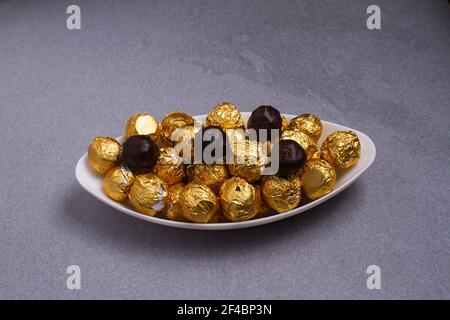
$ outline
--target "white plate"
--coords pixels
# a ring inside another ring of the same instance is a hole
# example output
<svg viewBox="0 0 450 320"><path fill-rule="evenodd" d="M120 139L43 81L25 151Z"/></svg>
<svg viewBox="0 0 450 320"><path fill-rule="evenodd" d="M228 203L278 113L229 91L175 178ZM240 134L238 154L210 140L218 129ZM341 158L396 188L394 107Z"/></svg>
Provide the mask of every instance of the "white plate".
<svg viewBox="0 0 450 320"><path fill-rule="evenodd" d="M78 162L76 168L76 177L81 186L95 197L106 204L120 211L142 220L163 225L174 227L190 229L217 230L225 230L251 227L265 224L291 217L310 209L330 199L349 186L372 164L375 158L376 150L374 143L367 135L359 131L327 121L322 121L323 125L323 131L319 144L331 133L338 130L353 130L358 135L361 145L361 158L354 167L338 173L337 181L334 190L328 194L316 200L290 211L262 218L241 222L215 223L202 224L196 223L172 221L161 218L144 215L134 210L129 204L116 202L106 196L102 189L102 183L103 177L93 172L88 165L86 159L87 153L82 156ZM199 121L203 122L206 116L205 114L194 117ZM245 121L250 117L250 112L243 112L242 115ZM285 115L289 120L295 116L289 115Z"/></svg>

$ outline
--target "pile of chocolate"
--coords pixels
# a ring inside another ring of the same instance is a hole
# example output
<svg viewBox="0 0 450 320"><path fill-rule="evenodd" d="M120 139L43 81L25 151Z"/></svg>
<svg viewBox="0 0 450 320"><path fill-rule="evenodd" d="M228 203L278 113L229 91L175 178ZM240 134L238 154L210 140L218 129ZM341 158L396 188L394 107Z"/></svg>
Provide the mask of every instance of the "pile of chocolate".
<svg viewBox="0 0 450 320"><path fill-rule="evenodd" d="M171 220L201 223L219 223L231 221L243 221L289 211L311 200L317 199L332 191L336 181L336 169L347 169L354 165L360 157L360 141L353 131L337 131L329 135L319 148L318 141L322 132L322 123L316 115L302 114L289 121L273 106L261 106L254 110L245 125L239 110L233 104L224 102L214 107L208 114L204 123L200 124L191 116L182 112L171 112L159 123L150 114L135 114L127 121L123 145L111 137L96 137L88 148L88 163L95 172L104 175L103 188L107 196L119 202L129 201L138 212L152 216L159 215ZM223 145L223 150L216 151L215 163L193 162L192 156L198 148L203 152L214 139L205 139L211 129L219 133ZM277 172L270 175L263 174L268 167L267 158L277 149L279 166ZM261 132L268 128L267 137L250 139L245 133L252 129ZM190 143L194 152L179 151L178 143ZM231 149L232 162L224 161L227 149ZM194 140L200 136L202 143L194 145ZM183 133L174 139L174 135L180 128ZM274 149L275 139L279 146ZM271 136L271 131L279 134Z"/></svg>

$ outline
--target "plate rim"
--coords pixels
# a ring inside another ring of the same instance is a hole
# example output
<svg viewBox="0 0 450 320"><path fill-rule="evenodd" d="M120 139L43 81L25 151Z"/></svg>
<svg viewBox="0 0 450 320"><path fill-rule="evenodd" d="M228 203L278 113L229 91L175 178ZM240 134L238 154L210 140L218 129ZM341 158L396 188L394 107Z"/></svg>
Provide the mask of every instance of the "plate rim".
<svg viewBox="0 0 450 320"><path fill-rule="evenodd" d="M339 124L324 120L320 120L325 124L338 126L345 130L353 130L360 138L363 137L368 142L369 148L374 151L369 154L369 158L365 166L361 168L346 182L328 194L320 198L302 206L294 209L287 212L275 214L267 217L263 217L253 220L238 222L214 223L207 223L203 224L199 223L176 221L145 215L126 207L123 204L110 199L105 195L104 198L91 190L81 177L83 169L83 165L87 166L87 151L78 161L75 170L75 175L78 182L87 192L105 204L114 208L117 210L139 219L161 225L179 228L201 230L228 230L246 228L258 226L282 220L304 212L317 206L340 193L357 180L374 162L376 154L376 147L374 142L369 136L362 132ZM193 118L203 118L207 115L197 115ZM296 115L284 114L288 119ZM243 115L250 112L242 112Z"/></svg>

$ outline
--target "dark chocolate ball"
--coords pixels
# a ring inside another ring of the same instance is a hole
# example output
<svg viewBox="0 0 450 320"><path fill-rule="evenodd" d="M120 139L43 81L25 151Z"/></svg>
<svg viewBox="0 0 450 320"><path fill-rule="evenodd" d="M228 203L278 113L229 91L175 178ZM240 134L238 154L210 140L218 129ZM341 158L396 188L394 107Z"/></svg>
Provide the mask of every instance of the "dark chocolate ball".
<svg viewBox="0 0 450 320"><path fill-rule="evenodd" d="M202 127L196 134L195 139L201 139L201 144L202 148L201 149L202 155L206 147L218 139L221 139L222 156L221 158L225 157L226 153L226 149L229 143L226 135L222 128L218 126L210 126L208 127ZM217 161L219 159L218 154L216 158L216 148L211 153L212 157Z"/></svg>
<svg viewBox="0 0 450 320"><path fill-rule="evenodd" d="M154 167L158 159L159 155L159 148L148 135L137 135L129 137L125 142L124 141L121 158L131 170L139 172L147 172Z"/></svg>
<svg viewBox="0 0 450 320"><path fill-rule="evenodd" d="M302 168L305 164L307 159L307 155L304 149L296 142L292 140L279 140L279 167L278 174L281 176L287 176L295 173Z"/></svg>
<svg viewBox="0 0 450 320"><path fill-rule="evenodd" d="M247 123L247 129L254 129L258 131L260 129L276 129L280 130L282 126L282 118L280 113L277 109L272 106L260 106L253 111L250 116ZM267 133L267 140L271 140L271 135L269 130ZM259 133L258 138L259 140Z"/></svg>

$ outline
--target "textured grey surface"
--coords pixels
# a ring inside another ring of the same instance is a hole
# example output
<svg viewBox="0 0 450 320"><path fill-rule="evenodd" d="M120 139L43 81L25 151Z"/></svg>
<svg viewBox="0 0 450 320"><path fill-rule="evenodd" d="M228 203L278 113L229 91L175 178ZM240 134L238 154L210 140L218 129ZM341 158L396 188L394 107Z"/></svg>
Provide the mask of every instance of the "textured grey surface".
<svg viewBox="0 0 450 320"><path fill-rule="evenodd" d="M446 1L375 1L382 8L382 31L369 31L365 26L366 8L373 1L75 1L82 9L82 31L68 31L65 26L67 1L0 1L0 142L2 182L0 186L0 298L440 298L450 298L449 138L450 134L450 8ZM120 136L125 118L136 112L150 112L160 119L170 110L179 108L193 114L204 113L217 102L228 99L247 112L261 104L273 104L286 113L314 112L325 119L362 130L374 139L378 153L374 164L351 188L307 214L254 229L220 232L204 232L172 229L139 221L108 208L81 189L74 177L74 166L94 135ZM65 289L67 265L78 264L82 272L82 289L76 292ZM382 290L366 289L366 267L372 263L381 266Z"/></svg>

